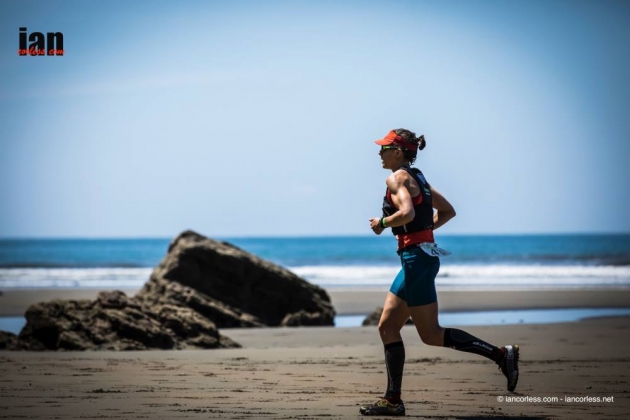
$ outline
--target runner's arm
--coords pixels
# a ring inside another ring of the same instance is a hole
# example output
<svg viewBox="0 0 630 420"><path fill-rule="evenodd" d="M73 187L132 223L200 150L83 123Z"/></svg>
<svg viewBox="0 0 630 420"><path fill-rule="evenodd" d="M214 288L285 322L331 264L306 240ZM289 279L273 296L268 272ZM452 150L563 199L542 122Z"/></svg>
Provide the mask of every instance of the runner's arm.
<svg viewBox="0 0 630 420"><path fill-rule="evenodd" d="M386 226L389 227L395 227L402 226L410 222L414 219L415 215L412 198L406 185L410 178L410 177L405 171L397 171L388 177L386 182L391 194L391 198L394 205L397 209L397 211L391 215L385 218Z"/></svg>
<svg viewBox="0 0 630 420"><path fill-rule="evenodd" d="M432 197L432 205L437 211L434 215L433 219L434 223L433 231L442 226L446 223L456 215L455 209L453 207L443 195L432 186L430 186Z"/></svg>

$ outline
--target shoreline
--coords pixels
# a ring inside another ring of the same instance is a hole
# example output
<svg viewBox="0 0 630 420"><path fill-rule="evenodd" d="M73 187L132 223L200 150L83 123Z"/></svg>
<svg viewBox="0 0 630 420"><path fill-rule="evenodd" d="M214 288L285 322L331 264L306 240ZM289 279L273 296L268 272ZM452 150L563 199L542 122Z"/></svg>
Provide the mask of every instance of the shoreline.
<svg viewBox="0 0 630 420"><path fill-rule="evenodd" d="M438 299L440 312L462 312L504 310L583 308L630 308L630 288L607 288L557 289L543 288L539 289L483 290L438 290ZM56 299L73 300L88 299L93 301L102 289L3 289L0 298L0 317L22 316L30 305L40 302ZM338 315L366 315L383 305L388 288L360 288L326 289ZM122 290L130 297L138 290Z"/></svg>

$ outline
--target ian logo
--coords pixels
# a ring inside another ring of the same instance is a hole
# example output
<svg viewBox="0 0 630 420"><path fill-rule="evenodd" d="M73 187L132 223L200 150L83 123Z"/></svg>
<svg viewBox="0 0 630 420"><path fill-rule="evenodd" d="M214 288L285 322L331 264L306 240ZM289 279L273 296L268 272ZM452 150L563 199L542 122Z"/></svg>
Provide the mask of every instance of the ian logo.
<svg viewBox="0 0 630 420"><path fill-rule="evenodd" d="M32 56L42 56L46 55L53 56L64 56L63 34L60 32L49 32L45 35L40 32L33 32L29 35L26 27L19 27L19 42L18 55L23 56L29 55ZM29 44L27 48L27 34Z"/></svg>

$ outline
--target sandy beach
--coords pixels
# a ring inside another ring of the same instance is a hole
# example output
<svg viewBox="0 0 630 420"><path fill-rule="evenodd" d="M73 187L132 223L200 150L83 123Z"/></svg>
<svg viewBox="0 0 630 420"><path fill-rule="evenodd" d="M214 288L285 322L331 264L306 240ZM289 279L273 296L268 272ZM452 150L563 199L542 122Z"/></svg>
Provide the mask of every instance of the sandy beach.
<svg viewBox="0 0 630 420"><path fill-rule="evenodd" d="M359 405L373 401L382 394L386 378L383 361L383 350L374 327L349 328L312 327L306 328L222 329L222 333L242 344L242 349L196 351L92 352L0 352L1 389L0 418L78 419L83 418L225 418L230 419L357 418ZM402 329L407 352L403 390L408 416L414 418L455 419L477 419L511 417L526 419L568 418L573 419L624 419L630 411L630 358L628 354L630 318L605 318L562 324L466 327L467 331L495 344L519 343L521 347L521 378L515 394L507 393L504 378L493 363L474 355L422 344L412 325ZM463 310L514 307L575 307L630 306L627 290L558 291L441 292L442 307ZM361 313L382 301L383 291L374 290L363 294L338 291L330 293L340 314ZM34 299L52 298L50 292L37 295L23 291L5 291L1 297L3 313L7 314ZM63 297L87 297L96 291L76 291Z"/></svg>

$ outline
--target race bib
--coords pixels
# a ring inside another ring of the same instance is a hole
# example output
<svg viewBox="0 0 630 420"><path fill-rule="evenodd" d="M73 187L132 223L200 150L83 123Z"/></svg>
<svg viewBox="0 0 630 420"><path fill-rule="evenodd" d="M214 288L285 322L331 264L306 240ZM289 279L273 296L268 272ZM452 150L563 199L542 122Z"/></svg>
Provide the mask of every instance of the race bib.
<svg viewBox="0 0 630 420"><path fill-rule="evenodd" d="M451 252L448 251L444 249L438 247L437 245L438 244L425 242L418 245L422 250L430 256L438 257L442 257L451 255Z"/></svg>

